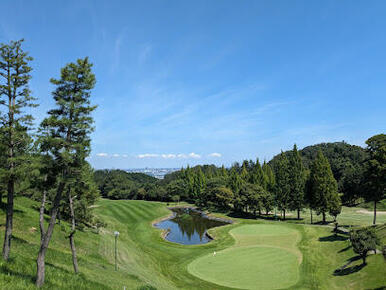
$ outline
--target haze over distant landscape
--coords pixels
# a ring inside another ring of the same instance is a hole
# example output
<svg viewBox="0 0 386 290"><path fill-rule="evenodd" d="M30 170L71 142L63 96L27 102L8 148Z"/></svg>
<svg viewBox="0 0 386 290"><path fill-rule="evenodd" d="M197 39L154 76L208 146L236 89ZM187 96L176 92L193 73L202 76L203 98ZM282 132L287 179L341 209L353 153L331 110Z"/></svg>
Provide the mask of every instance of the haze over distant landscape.
<svg viewBox="0 0 386 290"><path fill-rule="evenodd" d="M34 57L31 87L40 104L35 118L40 122L48 108L52 107L50 78L58 74L58 68L79 57L89 56L94 65L97 82L93 95L93 102L99 106L94 114L96 129L92 137L92 155L89 159L94 168L178 167L206 163L229 165L236 160L261 158L268 160L282 149L289 150L295 142L299 148L321 142L344 141L362 146L367 138L384 130L386 122L385 106L386 42L384 31L386 24L384 1L356 1L354 6L351 1L274 1L270 2L250 1L205 1L146 1L142 2L78 1L1 1L0 8L4 12L0 21L0 43L25 37L25 49Z"/></svg>

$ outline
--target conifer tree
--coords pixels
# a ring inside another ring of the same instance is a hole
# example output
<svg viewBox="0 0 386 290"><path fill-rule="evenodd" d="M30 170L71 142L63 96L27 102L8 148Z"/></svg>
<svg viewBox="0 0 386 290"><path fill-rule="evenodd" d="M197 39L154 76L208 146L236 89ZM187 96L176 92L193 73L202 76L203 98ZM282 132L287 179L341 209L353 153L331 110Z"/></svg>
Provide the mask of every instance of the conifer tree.
<svg viewBox="0 0 386 290"><path fill-rule="evenodd" d="M247 161L244 161L242 167L240 175L241 179L246 182L248 181L248 178L249 176L247 168L248 168Z"/></svg>
<svg viewBox="0 0 386 290"><path fill-rule="evenodd" d="M49 223L45 231L43 215L46 197L44 191L41 206L40 226L41 236L40 247L37 260L37 274L36 285L39 287L43 285L45 276L45 257L48 246L52 236L60 204L65 193L74 177L78 174L85 162L85 158L90 154L90 135L93 129L92 125L93 121L91 113L96 107L91 105L90 100L91 91L95 84L95 77L91 70L92 65L87 58L82 59L78 59L76 63L71 63L65 66L61 71L61 75L60 79L51 79L51 83L57 87L52 94L56 103L56 108L48 112L49 117L43 120L40 130L41 134L39 142L41 151L52 158L53 169L56 174L55 179L56 191L51 207ZM77 264L76 255L73 255L74 270L77 271ZM74 253L75 247L74 243L70 241L71 251Z"/></svg>
<svg viewBox="0 0 386 290"><path fill-rule="evenodd" d="M286 211L290 205L290 173L289 162L287 157L282 150L278 161L275 168L275 182L276 180L275 189L275 197L278 207L283 213L284 220L286 217Z"/></svg>
<svg viewBox="0 0 386 290"><path fill-rule="evenodd" d="M300 212L303 207L304 203L305 176L304 169L300 155L295 144L291 153L289 160L290 172L289 170L290 176L290 210L297 210L297 218L300 219Z"/></svg>
<svg viewBox="0 0 386 290"><path fill-rule="evenodd" d="M335 197L338 193L337 183L332 173L330 165L328 161L324 156L320 149L313 164L310 175L310 185L311 195L314 199L313 203L316 210L318 214L322 213L323 219L323 223L327 222L326 221L326 212L330 211L331 206L331 202L337 198Z"/></svg>
<svg viewBox="0 0 386 290"><path fill-rule="evenodd" d="M274 192L275 186L275 176L272 170L271 166L264 161L262 168L262 170L263 170L266 182L266 190L267 190L272 193Z"/></svg>
<svg viewBox="0 0 386 290"><path fill-rule="evenodd" d="M228 173L224 165L222 165L220 172L221 170L221 176L225 178L229 177L228 176Z"/></svg>
<svg viewBox="0 0 386 290"><path fill-rule="evenodd" d="M3 166L0 173L7 189L7 206L6 211L5 234L2 255L4 260L8 260L11 248L13 221L15 185L20 176L26 171L25 165L29 164L27 151L31 143L30 137L28 133L31 128L33 119L31 115L25 112L26 108L38 106L34 102L35 98L31 96L31 92L29 88L29 84L32 68L28 65L33 59L22 48L23 39L18 41L11 41L10 44L0 44L0 103L3 107L0 113L1 133L0 141L2 149L4 149L2 160Z"/></svg>

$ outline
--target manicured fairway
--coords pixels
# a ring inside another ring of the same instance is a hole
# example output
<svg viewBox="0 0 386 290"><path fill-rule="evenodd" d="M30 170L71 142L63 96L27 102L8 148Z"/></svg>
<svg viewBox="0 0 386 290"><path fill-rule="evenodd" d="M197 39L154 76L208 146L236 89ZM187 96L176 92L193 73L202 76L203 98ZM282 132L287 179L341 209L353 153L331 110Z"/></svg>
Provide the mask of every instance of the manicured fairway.
<svg viewBox="0 0 386 290"><path fill-rule="evenodd" d="M299 276L299 266L301 259L301 252L297 249L296 244L299 239L299 233L295 230L285 225L274 224L264 224L244 225L231 230L230 233L236 240L236 244L232 247L214 254L210 254L199 258L193 261L188 267L188 271L192 274L204 280L221 285L230 287L248 289L268 289L287 288L297 283Z"/></svg>

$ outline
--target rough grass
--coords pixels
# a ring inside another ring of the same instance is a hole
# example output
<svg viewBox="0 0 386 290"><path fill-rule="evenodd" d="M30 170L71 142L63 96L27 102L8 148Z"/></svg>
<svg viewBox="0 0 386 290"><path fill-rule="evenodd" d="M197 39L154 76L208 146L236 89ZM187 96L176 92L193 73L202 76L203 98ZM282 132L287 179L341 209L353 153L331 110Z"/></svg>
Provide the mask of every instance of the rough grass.
<svg viewBox="0 0 386 290"><path fill-rule="evenodd" d="M299 269L298 282L292 287L299 289L372 289L386 286L386 265L381 254L368 257L368 265L363 267L350 247L347 237L343 233L335 237L331 232L331 228L315 225L311 226L289 223L259 220L235 219L237 223L209 230L210 234L215 237L214 241L204 245L187 246L168 242L161 238L161 231L152 226L152 221L169 215L170 211L166 207L165 203L137 201L122 201L100 200L94 210L96 214L106 222L107 226L98 233L89 230L82 232L78 231L75 236L81 274L73 275L70 247L64 233L69 228L66 222L57 225L47 256L47 268L45 289L121 289L125 286L129 289L223 289L227 287L201 280L187 271L188 265L197 258L230 248L236 244L235 238L228 232L246 225L275 225L287 227L297 233L298 239L289 244L288 235L275 236L269 235L249 240L246 234L243 240L244 245L251 243L268 243L273 246L278 245L288 252L292 250L301 252L302 259ZM0 262L0 289L34 289L34 282L36 271L35 261L39 243L38 216L38 204L25 198L17 198L11 259L9 263ZM118 271L114 271L114 240L113 233L116 229L121 232L118 241ZM2 242L4 230L4 211L0 210L0 241ZM351 264L337 274L333 272L353 260ZM380 226L378 231L386 234L386 229Z"/></svg>

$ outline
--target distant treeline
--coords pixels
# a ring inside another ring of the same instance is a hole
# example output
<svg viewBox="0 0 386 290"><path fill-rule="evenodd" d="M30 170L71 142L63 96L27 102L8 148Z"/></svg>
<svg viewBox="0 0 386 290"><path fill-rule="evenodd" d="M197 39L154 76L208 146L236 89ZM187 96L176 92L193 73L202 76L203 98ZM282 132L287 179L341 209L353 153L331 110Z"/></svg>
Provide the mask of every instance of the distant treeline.
<svg viewBox="0 0 386 290"><path fill-rule="evenodd" d="M164 179L160 180L138 173L134 175L121 170L112 170L96 171L94 177L102 196L113 199L137 199L167 201L187 201L203 207L227 210L250 214L267 214L275 208L282 212L284 219L287 211L297 211L299 219L302 209L308 208L323 216L323 221L327 212L335 218L340 213L342 204L350 206L363 201L372 202L374 208L380 200L385 198L385 191L380 190L384 184L384 178L382 168L384 153L381 148L385 147L385 135L381 134L370 138L367 142L367 149L344 142L324 143L306 147L298 151L296 146L290 151L282 152L274 157L268 162L264 161L261 165L259 160L245 160L241 163L236 162L230 168L220 167L213 165L200 165L193 167L188 167L166 175Z"/></svg>

